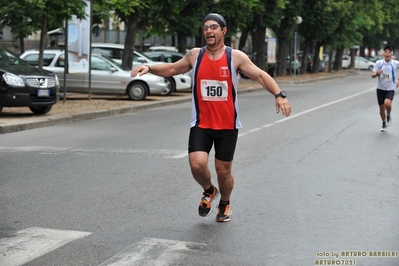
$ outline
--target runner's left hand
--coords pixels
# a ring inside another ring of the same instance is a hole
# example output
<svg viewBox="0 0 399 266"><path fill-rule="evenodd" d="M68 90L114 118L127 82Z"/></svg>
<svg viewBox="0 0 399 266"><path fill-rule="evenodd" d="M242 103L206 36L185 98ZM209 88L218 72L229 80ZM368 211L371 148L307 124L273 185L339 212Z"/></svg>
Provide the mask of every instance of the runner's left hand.
<svg viewBox="0 0 399 266"><path fill-rule="evenodd" d="M285 98L280 97L276 98L276 113L279 113L281 109L282 114L287 117L290 115L291 111L291 106L289 102L286 98Z"/></svg>

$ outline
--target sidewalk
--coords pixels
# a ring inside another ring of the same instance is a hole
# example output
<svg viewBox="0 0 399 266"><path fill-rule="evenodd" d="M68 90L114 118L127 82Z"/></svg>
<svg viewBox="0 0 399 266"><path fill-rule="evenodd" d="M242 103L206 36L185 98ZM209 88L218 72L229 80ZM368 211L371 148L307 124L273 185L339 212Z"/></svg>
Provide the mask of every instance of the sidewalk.
<svg viewBox="0 0 399 266"><path fill-rule="evenodd" d="M67 95L65 102L62 98L47 115L36 115L31 112L28 107L14 108L10 108L4 107L0 115L0 134L8 133L37 128L74 122L102 117L134 112L142 110L191 101L191 90L175 93L170 96L148 96L146 100L142 101L130 101L127 96L104 96L92 95L89 101L88 94L79 94ZM295 81L293 76L276 77L275 79L278 84L294 84L334 78L341 78L346 76L355 74L357 72L345 71L341 71L332 73L324 72L313 74L295 75ZM241 79L238 88L239 94L259 90L263 90L259 83L249 79Z"/></svg>

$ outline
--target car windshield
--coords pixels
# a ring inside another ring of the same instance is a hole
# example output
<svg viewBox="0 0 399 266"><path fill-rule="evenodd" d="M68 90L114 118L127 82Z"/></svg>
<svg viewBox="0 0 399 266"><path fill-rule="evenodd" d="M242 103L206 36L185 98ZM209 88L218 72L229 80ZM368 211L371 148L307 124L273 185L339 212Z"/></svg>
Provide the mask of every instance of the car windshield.
<svg viewBox="0 0 399 266"><path fill-rule="evenodd" d="M110 61L119 68L123 70L131 71L129 70L132 70L127 67L124 67L113 58L109 56L102 55L102 57Z"/></svg>
<svg viewBox="0 0 399 266"><path fill-rule="evenodd" d="M135 52L133 59L134 62L139 62L139 58L141 57L145 58L148 62L153 62L153 60L149 57L148 56L143 54L136 51Z"/></svg>
<svg viewBox="0 0 399 266"><path fill-rule="evenodd" d="M24 62L14 54L11 52L5 49L0 49L0 65L21 65L26 63Z"/></svg>

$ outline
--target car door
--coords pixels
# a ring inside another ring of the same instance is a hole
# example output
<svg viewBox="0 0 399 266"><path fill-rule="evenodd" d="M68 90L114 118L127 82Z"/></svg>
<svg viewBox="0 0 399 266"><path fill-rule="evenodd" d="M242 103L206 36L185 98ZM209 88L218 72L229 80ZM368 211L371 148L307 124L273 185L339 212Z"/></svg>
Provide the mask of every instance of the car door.
<svg viewBox="0 0 399 266"><path fill-rule="evenodd" d="M85 75L88 75L84 73L68 73L65 75L66 77L66 92L87 93L88 93L88 87L85 87L84 83ZM48 69L51 71L57 74L58 77L60 82L60 92L64 92L64 78L65 63L65 59L64 54L60 54L56 59L55 63Z"/></svg>
<svg viewBox="0 0 399 266"><path fill-rule="evenodd" d="M123 93L124 95L126 87L122 83L122 76L123 72L116 68L111 64L107 61L100 57L92 56L91 59L91 92L96 93ZM89 79L85 79L85 84L88 88L89 83Z"/></svg>

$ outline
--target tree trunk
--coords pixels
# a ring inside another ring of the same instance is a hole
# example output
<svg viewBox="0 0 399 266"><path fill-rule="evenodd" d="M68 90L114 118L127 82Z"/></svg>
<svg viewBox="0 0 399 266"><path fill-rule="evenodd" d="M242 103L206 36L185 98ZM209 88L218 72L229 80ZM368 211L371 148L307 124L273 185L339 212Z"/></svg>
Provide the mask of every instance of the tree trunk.
<svg viewBox="0 0 399 266"><path fill-rule="evenodd" d="M254 35L256 36L255 43L256 43L253 52L254 50L254 62L260 69L265 70L265 64L266 60L265 56L266 52L265 47L266 47L265 43L266 33L266 27L261 26L257 26L255 30L255 34Z"/></svg>
<svg viewBox="0 0 399 266"><path fill-rule="evenodd" d="M248 37L248 31L246 30L244 30L241 34L239 41L239 44L238 49L240 50L244 50L242 49L246 46L246 42Z"/></svg>
<svg viewBox="0 0 399 266"><path fill-rule="evenodd" d="M20 55L24 53L25 51L25 47L24 36L21 31L20 33L19 31L19 40L20 52L19 50Z"/></svg>
<svg viewBox="0 0 399 266"><path fill-rule="evenodd" d="M363 57L365 57L365 47L364 46L360 46L359 55ZM370 49L369 51L369 56L370 54Z"/></svg>
<svg viewBox="0 0 399 266"><path fill-rule="evenodd" d="M300 73L302 73L306 74L308 70L307 66L308 66L309 51L312 46L312 43L305 39L304 47L303 52L302 62L301 69Z"/></svg>
<svg viewBox="0 0 399 266"><path fill-rule="evenodd" d="M328 72L332 73L330 72L332 72L333 60L333 52L331 49L329 52L329 57L328 68Z"/></svg>
<svg viewBox="0 0 399 266"><path fill-rule="evenodd" d="M335 58L334 65L333 69L336 71L338 71L342 69L342 59L343 55L344 47L340 47L336 49L336 54Z"/></svg>
<svg viewBox="0 0 399 266"><path fill-rule="evenodd" d="M186 53L187 45L187 41L186 34L184 34L178 33L177 36L178 42L177 40L178 46L178 51L185 54Z"/></svg>
<svg viewBox="0 0 399 266"><path fill-rule="evenodd" d="M39 54L39 59L38 66L41 70L43 67L43 53L45 41L44 41L46 37L47 33L47 27L48 19L47 14L44 14L42 18L42 22L41 29L40 37Z"/></svg>
<svg viewBox="0 0 399 266"><path fill-rule="evenodd" d="M278 49L276 61L277 61L276 74L276 76L285 76L287 73L287 64L286 66L287 57L289 46L289 41L287 38L283 37L278 37Z"/></svg>
<svg viewBox="0 0 399 266"><path fill-rule="evenodd" d="M125 48L123 52L122 59L122 66L131 69L132 67L133 59L135 44L135 39L137 31L137 27L139 19L139 12L134 12L136 13L131 13L127 18L126 25L127 23L127 29L124 47Z"/></svg>

